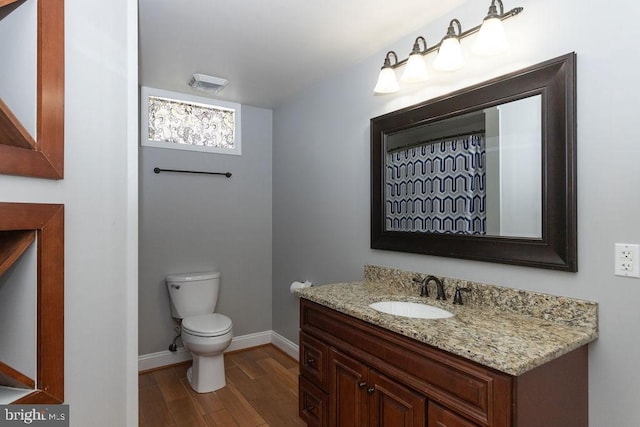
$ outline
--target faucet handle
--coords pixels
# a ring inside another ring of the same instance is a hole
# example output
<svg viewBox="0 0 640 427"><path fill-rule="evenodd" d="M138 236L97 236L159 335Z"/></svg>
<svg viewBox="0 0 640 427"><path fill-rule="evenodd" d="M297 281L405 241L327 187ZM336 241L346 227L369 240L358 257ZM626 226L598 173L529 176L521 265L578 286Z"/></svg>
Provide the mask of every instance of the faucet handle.
<svg viewBox="0 0 640 427"><path fill-rule="evenodd" d="M462 297L461 295L461 291L469 292L472 290L469 288L461 288L458 286L456 286L453 302L453 304L462 305L463 305Z"/></svg>

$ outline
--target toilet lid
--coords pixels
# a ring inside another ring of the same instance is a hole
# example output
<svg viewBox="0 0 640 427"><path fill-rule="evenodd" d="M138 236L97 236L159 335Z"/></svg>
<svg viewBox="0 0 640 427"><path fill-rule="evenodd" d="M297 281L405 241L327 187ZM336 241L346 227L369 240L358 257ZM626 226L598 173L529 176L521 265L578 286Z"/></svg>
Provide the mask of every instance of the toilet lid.
<svg viewBox="0 0 640 427"><path fill-rule="evenodd" d="M230 318L221 314L213 313L208 314L192 316L183 319L182 324L183 331L196 336L210 337L223 335L231 331L232 327L232 322Z"/></svg>

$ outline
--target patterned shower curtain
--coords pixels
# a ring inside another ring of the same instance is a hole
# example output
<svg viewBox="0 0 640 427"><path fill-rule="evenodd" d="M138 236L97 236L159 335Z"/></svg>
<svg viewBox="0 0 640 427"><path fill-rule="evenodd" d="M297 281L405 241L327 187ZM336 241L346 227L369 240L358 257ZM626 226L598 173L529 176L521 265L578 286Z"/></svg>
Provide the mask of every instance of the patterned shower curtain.
<svg viewBox="0 0 640 427"><path fill-rule="evenodd" d="M486 229L485 188L485 141L484 134L473 134L466 136L459 136L392 151L387 154L386 163L385 198L385 213L386 231L397 231L451 233L483 235Z"/></svg>

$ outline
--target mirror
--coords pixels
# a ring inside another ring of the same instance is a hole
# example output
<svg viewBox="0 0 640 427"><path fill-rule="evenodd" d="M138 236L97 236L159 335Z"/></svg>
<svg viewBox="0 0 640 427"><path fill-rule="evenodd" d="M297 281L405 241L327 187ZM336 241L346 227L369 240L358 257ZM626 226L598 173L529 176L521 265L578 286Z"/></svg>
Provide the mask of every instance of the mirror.
<svg viewBox="0 0 640 427"><path fill-rule="evenodd" d="M575 139L575 54L572 53L451 94L375 118L371 119L371 248L383 249L573 271L577 271L576 236Z"/></svg>
<svg viewBox="0 0 640 427"><path fill-rule="evenodd" d="M385 231L445 233L542 238L541 208L541 94L389 134L385 146Z"/></svg>

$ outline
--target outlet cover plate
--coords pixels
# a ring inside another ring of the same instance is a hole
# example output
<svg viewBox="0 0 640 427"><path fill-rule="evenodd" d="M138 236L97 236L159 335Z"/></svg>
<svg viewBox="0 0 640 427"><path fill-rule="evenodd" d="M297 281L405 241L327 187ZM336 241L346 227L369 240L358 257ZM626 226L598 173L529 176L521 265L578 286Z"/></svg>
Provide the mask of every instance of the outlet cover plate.
<svg viewBox="0 0 640 427"><path fill-rule="evenodd" d="M640 278L640 245L636 244L615 243L615 261L614 274L619 276Z"/></svg>

